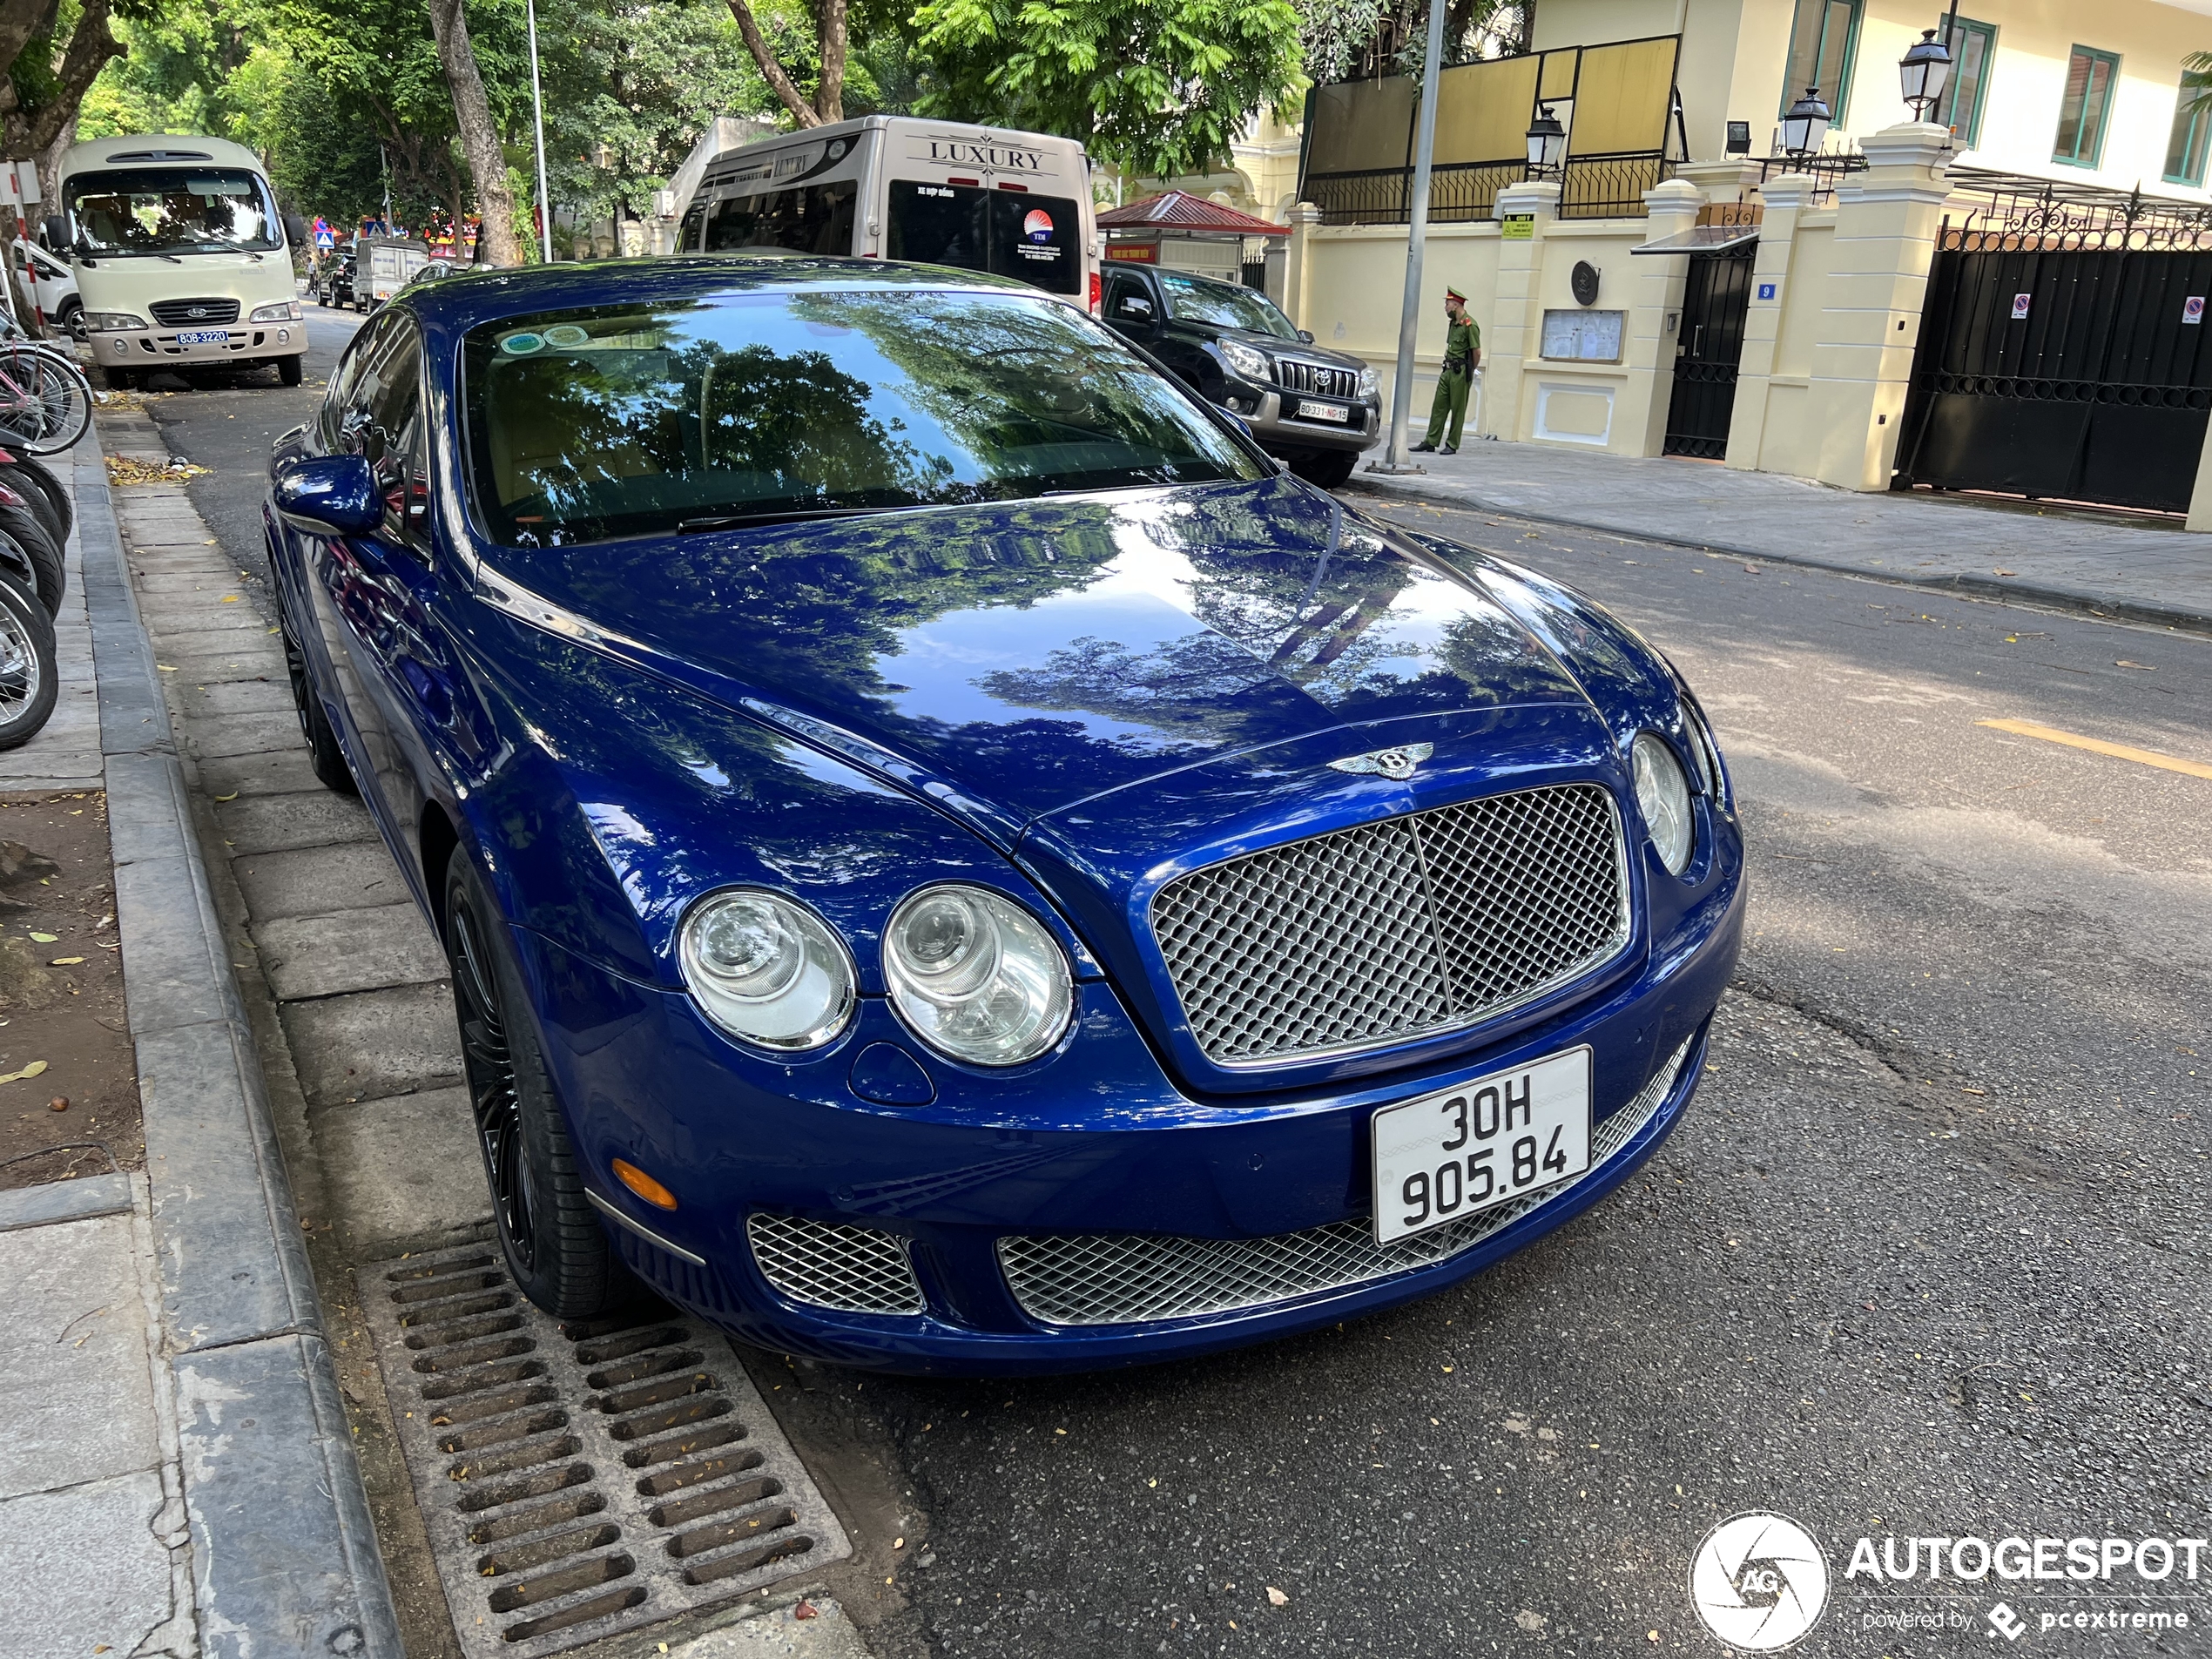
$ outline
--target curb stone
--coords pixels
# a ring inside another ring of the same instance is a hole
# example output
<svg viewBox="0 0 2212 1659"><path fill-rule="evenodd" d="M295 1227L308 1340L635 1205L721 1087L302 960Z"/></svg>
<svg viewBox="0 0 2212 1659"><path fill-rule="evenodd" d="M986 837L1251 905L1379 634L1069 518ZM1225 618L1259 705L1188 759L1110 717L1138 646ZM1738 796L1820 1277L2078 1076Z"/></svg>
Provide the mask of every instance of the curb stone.
<svg viewBox="0 0 2212 1659"><path fill-rule="evenodd" d="M84 586L92 636L128 1017L139 1072L165 1355L174 1377L201 1652L236 1659L275 1651L402 1659L403 1649L256 1052L216 914L152 651L130 589L101 448L82 442L72 455Z"/></svg>
<svg viewBox="0 0 2212 1659"><path fill-rule="evenodd" d="M2165 628L2196 635L2212 636L2212 613L2104 597L2032 583L1955 573L1925 577L1871 569L1843 562L1714 540L1703 540L1653 530L1638 530L1521 505L1507 506L1471 493L1463 494L1406 482L1372 483L1357 475L1341 489L1375 501L1400 501L1465 511L1474 511L1617 537L1854 577L1879 583L2022 604L2099 619Z"/></svg>

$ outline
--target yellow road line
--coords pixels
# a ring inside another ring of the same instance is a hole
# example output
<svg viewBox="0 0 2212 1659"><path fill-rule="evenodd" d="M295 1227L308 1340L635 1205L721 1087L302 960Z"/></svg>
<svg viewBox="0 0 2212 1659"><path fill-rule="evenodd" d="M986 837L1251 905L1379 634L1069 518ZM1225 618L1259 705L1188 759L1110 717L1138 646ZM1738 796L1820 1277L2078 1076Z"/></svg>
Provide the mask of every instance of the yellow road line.
<svg viewBox="0 0 2212 1659"><path fill-rule="evenodd" d="M2066 745L2212 781L2212 765L2091 738L2033 723L2012 719L1985 719L1975 722L1978 725Z"/></svg>

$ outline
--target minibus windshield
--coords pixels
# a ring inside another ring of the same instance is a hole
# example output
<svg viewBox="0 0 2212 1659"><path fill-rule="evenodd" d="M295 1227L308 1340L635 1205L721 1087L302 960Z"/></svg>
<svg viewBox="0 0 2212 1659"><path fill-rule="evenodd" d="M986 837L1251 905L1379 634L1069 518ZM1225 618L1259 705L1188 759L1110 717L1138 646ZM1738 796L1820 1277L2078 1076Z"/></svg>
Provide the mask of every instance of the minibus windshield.
<svg viewBox="0 0 2212 1659"><path fill-rule="evenodd" d="M95 255L169 255L280 249L284 245L277 212L265 181L251 171L202 165L132 167L78 173L67 181L67 201L79 250Z"/></svg>

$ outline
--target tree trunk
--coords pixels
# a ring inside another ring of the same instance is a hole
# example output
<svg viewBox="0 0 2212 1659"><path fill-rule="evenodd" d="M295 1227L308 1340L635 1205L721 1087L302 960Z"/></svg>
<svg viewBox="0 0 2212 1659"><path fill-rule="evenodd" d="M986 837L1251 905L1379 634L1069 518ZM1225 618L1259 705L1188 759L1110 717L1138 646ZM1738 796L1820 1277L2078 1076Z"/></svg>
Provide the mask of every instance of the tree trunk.
<svg viewBox="0 0 2212 1659"><path fill-rule="evenodd" d="M817 21L819 41L820 71L813 105L820 123L826 125L842 121L842 89L846 72L848 0L818 0Z"/></svg>
<svg viewBox="0 0 2212 1659"><path fill-rule="evenodd" d="M762 35L747 0L727 0L752 57L781 103L802 128L821 125L823 118L802 97ZM840 5L840 33L838 50L840 77L844 60L844 45L841 29L844 9Z"/></svg>
<svg viewBox="0 0 2212 1659"><path fill-rule="evenodd" d="M509 186L503 149L489 107L468 31L462 0L430 0L429 10L441 59L455 104L456 120L477 198L489 263L505 267L522 263L514 228L514 200Z"/></svg>

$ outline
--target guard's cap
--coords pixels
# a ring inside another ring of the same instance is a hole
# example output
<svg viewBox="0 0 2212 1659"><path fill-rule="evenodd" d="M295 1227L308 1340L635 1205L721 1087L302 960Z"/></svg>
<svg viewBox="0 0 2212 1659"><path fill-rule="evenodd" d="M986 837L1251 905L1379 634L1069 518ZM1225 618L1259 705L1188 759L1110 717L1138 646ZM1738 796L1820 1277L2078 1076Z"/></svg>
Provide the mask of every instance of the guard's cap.
<svg viewBox="0 0 2212 1659"><path fill-rule="evenodd" d="M1446 296L1447 300L1455 300L1464 303L1467 296L1455 288L1447 287Z"/></svg>

